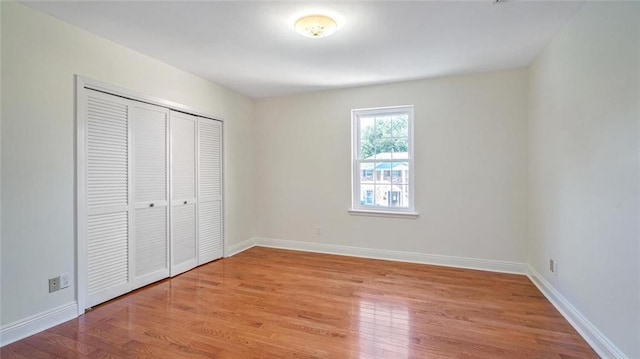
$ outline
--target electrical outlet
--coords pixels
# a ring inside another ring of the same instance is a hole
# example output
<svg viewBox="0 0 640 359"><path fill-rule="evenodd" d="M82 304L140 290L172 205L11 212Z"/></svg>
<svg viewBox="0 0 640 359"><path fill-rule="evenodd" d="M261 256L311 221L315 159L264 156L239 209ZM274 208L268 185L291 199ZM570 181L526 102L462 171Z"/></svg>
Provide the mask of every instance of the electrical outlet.
<svg viewBox="0 0 640 359"><path fill-rule="evenodd" d="M549 264L549 268L552 273L557 274L558 264L556 260L552 259L550 259Z"/></svg>
<svg viewBox="0 0 640 359"><path fill-rule="evenodd" d="M317 235L321 235L322 234L322 230L321 226L318 225L316 228L316 233Z"/></svg>
<svg viewBox="0 0 640 359"><path fill-rule="evenodd" d="M60 275L60 289L62 289L66 288L70 286L70 277L69 273L64 273Z"/></svg>
<svg viewBox="0 0 640 359"><path fill-rule="evenodd" d="M60 277L58 276L59 277L50 278L49 281L49 293L55 292L59 290L60 290Z"/></svg>

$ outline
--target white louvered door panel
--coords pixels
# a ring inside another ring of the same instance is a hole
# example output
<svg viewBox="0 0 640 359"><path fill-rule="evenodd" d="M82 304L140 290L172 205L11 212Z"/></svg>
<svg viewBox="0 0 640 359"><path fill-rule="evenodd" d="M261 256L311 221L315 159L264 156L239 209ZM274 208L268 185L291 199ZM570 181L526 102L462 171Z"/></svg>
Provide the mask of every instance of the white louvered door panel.
<svg viewBox="0 0 640 359"><path fill-rule="evenodd" d="M177 112L171 111L170 115L171 149L171 271L171 277L193 268L197 265L197 234L196 201L196 177L197 165L196 161L197 127L197 117Z"/></svg>
<svg viewBox="0 0 640 359"><path fill-rule="evenodd" d="M198 265L223 257L223 228L222 205L222 122L203 118L198 118Z"/></svg>
<svg viewBox="0 0 640 359"><path fill-rule="evenodd" d="M87 224L88 234L87 254L88 258L88 281L89 307L129 291L129 248L128 244L129 230L128 212L119 212L89 215Z"/></svg>
<svg viewBox="0 0 640 359"><path fill-rule="evenodd" d="M79 235L86 237L87 272L86 277L86 308L128 292L131 284L130 265L131 249L130 244L131 196L129 152L130 146L130 101L118 97L87 89L84 116L85 140L84 147L86 156L84 166L86 170L84 180L86 187L84 191L86 200L84 206L86 232Z"/></svg>
<svg viewBox="0 0 640 359"><path fill-rule="evenodd" d="M221 201L212 201L210 202L199 202L198 224L199 228L198 235L199 236L198 257L199 264L203 264L213 260L221 258L223 255L222 228L222 208Z"/></svg>
<svg viewBox="0 0 640 359"><path fill-rule="evenodd" d="M171 111L171 142L172 150L171 155L172 165L172 198L174 201L187 200L195 200L196 194L196 131L197 117Z"/></svg>
<svg viewBox="0 0 640 359"><path fill-rule="evenodd" d="M103 94L98 92L88 90L87 113L87 183L88 187L87 191L88 207L91 209L114 206L128 206L128 105L126 101L117 97Z"/></svg>
<svg viewBox="0 0 640 359"><path fill-rule="evenodd" d="M172 244L173 246L172 261L173 266L179 267L177 271L181 273L182 271L189 270L185 267L185 263L190 263L191 268L196 265L195 261L196 249L196 240L195 231L196 227L195 214L196 209L194 204L175 206L172 211ZM172 275L179 274L172 272Z"/></svg>
<svg viewBox="0 0 640 359"><path fill-rule="evenodd" d="M161 279L169 277L168 244L168 234L167 225L168 221L167 210L167 206L163 207L154 207L136 208L135 213L135 266L134 289L154 282Z"/></svg>
<svg viewBox="0 0 640 359"><path fill-rule="evenodd" d="M135 102L132 106L132 118L134 150L134 188L135 216L134 257L133 268L134 272L133 289L137 288L164 278L169 277L168 194L168 132L169 110L159 107Z"/></svg>

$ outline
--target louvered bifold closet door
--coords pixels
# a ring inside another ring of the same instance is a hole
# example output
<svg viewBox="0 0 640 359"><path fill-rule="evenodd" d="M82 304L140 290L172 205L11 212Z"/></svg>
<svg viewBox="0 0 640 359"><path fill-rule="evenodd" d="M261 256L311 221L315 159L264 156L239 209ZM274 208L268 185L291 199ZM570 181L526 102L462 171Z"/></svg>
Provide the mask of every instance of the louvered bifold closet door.
<svg viewBox="0 0 640 359"><path fill-rule="evenodd" d="M169 231L168 220L169 216L168 195L168 134L169 110L161 107L139 103L134 103L132 110L132 115L134 151L134 198L135 204L134 219L135 235L133 240L134 254L133 268L134 276L133 285L134 289L162 279L169 277Z"/></svg>
<svg viewBox="0 0 640 359"><path fill-rule="evenodd" d="M195 267L197 262L196 184L196 177L197 165L196 161L197 129L197 117L177 112L171 110L170 117L171 149L171 277Z"/></svg>
<svg viewBox="0 0 640 359"><path fill-rule="evenodd" d="M222 185L222 122L204 118L198 118L198 265L223 257Z"/></svg>
<svg viewBox="0 0 640 359"><path fill-rule="evenodd" d="M86 308L128 292L131 286L130 265L131 248L129 244L130 226L132 219L131 196L132 190L129 179L130 167L129 159L130 137L130 119L131 109L129 100L87 89L84 116L85 135L84 139L85 157L78 160L84 160L85 172L84 182L86 186L84 193L85 232L78 235L86 236L87 266Z"/></svg>

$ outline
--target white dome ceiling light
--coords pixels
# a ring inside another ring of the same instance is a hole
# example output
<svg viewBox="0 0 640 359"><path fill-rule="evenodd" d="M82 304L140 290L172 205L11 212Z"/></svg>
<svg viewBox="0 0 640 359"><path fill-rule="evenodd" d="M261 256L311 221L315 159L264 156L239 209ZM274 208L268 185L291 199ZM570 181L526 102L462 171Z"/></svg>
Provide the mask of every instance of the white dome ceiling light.
<svg viewBox="0 0 640 359"><path fill-rule="evenodd" d="M313 38L321 38L326 37L334 33L337 29L337 24L335 20L329 16L316 14L314 15L309 15L299 18L294 25L294 29L300 34L306 37Z"/></svg>

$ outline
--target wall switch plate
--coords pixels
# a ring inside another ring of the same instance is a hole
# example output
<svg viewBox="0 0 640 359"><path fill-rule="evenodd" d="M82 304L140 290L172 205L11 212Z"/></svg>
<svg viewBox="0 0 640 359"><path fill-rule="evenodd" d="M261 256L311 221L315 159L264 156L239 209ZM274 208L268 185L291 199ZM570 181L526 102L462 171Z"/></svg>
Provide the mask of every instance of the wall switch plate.
<svg viewBox="0 0 640 359"><path fill-rule="evenodd" d="M64 273L60 275L60 289L62 289L66 288L70 286L70 277L69 273Z"/></svg>
<svg viewBox="0 0 640 359"><path fill-rule="evenodd" d="M60 277L58 276L59 277L50 278L49 281L49 293L51 293L60 290Z"/></svg>
<svg viewBox="0 0 640 359"><path fill-rule="evenodd" d="M549 264L549 268L552 273L557 274L558 264L556 260L552 259L550 259Z"/></svg>

